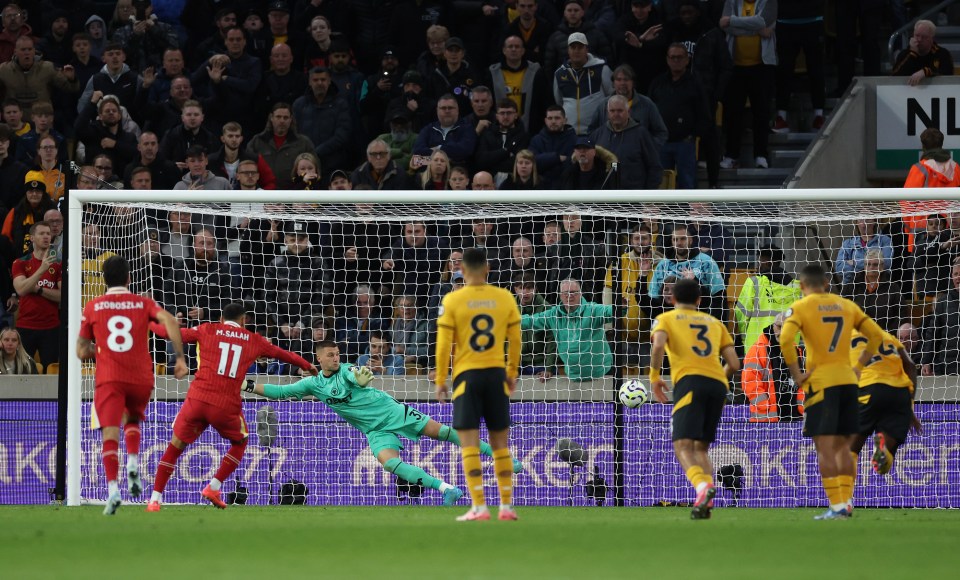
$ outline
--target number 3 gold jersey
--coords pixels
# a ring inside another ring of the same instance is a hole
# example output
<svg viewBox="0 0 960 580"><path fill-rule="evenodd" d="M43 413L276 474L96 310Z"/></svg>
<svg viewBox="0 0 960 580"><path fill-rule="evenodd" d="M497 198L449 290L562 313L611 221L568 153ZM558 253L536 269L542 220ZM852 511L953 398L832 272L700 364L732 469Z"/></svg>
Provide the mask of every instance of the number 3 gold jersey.
<svg viewBox="0 0 960 580"><path fill-rule="evenodd" d="M505 289L485 284L481 285L469 285L449 293L443 298L437 323L438 329L436 352L437 362L436 384L441 384L446 381L451 349L453 349L453 376L472 369L505 368L508 377L513 378L517 376L521 349L520 312L513 295Z"/></svg>
<svg viewBox="0 0 960 580"><path fill-rule="evenodd" d="M728 378L720 361L720 353L725 347L733 345L733 340L727 328L712 315L691 309L682 308L669 311L656 317L651 328L651 333L665 332L668 338L666 349L670 362L672 383L676 385L682 377L689 375L698 375L713 378L728 385Z"/></svg>

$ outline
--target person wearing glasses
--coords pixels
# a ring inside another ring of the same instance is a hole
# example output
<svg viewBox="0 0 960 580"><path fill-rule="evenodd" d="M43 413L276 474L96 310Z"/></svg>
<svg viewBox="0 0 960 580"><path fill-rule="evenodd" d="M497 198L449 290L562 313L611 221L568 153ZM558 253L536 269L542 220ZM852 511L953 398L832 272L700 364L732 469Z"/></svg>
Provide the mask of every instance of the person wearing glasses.
<svg viewBox="0 0 960 580"><path fill-rule="evenodd" d="M375 190L403 190L411 187L408 181L405 170L391 159L390 146L385 140L378 138L370 142L366 149L366 161L351 173L351 181L354 187L365 185Z"/></svg>

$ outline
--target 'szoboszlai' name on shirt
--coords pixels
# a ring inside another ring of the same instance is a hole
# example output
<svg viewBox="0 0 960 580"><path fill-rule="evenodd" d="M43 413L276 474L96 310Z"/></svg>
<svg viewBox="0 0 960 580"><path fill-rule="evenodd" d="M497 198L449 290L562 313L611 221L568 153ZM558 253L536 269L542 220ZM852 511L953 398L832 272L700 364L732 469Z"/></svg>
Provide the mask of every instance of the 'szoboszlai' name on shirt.
<svg viewBox="0 0 960 580"><path fill-rule="evenodd" d="M142 302L124 301L122 302L100 302L95 304L95 311L108 310L120 310L141 309L145 306Z"/></svg>

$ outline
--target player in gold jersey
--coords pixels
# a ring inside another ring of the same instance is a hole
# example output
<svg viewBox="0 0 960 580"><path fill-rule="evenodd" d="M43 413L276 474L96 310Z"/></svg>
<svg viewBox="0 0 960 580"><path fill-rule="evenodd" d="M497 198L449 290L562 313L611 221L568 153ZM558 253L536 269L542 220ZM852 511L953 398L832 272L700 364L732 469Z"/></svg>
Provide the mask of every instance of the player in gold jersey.
<svg viewBox="0 0 960 580"><path fill-rule="evenodd" d="M877 354L873 356L864 368L859 379L859 411L860 433L854 437L850 447L855 461L867 438L874 434L874 452L872 458L873 470L880 474L886 474L891 470L896 450L905 440L909 431L920 432L922 426L913 411L913 401L917 376L917 367L899 339L883 331L883 338ZM851 361L858 360L868 340L856 332L852 340Z"/></svg>
<svg viewBox="0 0 960 580"><path fill-rule="evenodd" d="M803 435L813 438L824 487L831 507L816 519L849 518L848 506L852 497L855 478L855 466L849 450L852 438L860 431L858 416L858 374L877 350L882 338L882 329L852 301L830 293L828 275L819 264L809 264L800 271L800 284L804 297L795 303L786 312L787 317L780 335L781 350L796 385L805 390ZM867 343L856 364L851 366L850 358L851 336L856 329L867 338ZM801 371L795 346L798 333L802 335L807 356L807 372Z"/></svg>
<svg viewBox="0 0 960 580"><path fill-rule="evenodd" d="M665 351L669 356L674 392L674 402L671 419L672 438L675 454L696 493L691 519L709 519L716 490L712 476L714 472L707 453L709 445L715 440L717 428L728 391L729 378L740 369L740 361L736 354L732 337L726 327L715 317L697 310L701 296L699 283L692 279L685 279L676 283L673 290L674 309L657 316L651 328L652 347L650 377L654 395L660 403L666 403L665 382L660 376ZM720 364L721 355L726 364Z"/></svg>
<svg viewBox="0 0 960 580"><path fill-rule="evenodd" d="M489 268L485 251L475 248L464 250L462 265L466 286L445 296L440 307L436 351L437 370L435 380L438 400L444 401L448 393L446 380L453 348L453 389L451 398L454 405L453 425L461 438L463 467L472 501L472 508L457 521L482 521L491 519L484 496L479 446L479 429L481 418L488 428L501 503L498 515L499 520L516 520L517 516L511 505L514 468L508 444L510 419L509 412L509 398L515 390L521 350L520 311L510 291L486 284Z"/></svg>

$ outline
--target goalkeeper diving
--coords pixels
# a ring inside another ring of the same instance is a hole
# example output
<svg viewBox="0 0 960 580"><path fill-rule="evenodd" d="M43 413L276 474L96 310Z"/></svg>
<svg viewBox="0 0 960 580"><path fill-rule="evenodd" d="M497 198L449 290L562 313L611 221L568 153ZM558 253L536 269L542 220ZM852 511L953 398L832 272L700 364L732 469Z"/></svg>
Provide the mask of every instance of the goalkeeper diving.
<svg viewBox="0 0 960 580"><path fill-rule="evenodd" d="M461 447L461 442L454 428L441 424L406 404L399 402L385 392L369 386L374 376L369 368L341 363L338 345L332 341L321 341L317 346L319 373L317 377L307 377L288 385L255 384L248 380L245 390L271 399L301 399L312 396L328 405L335 413L366 436L372 453L386 471L406 481L441 491L444 505L454 505L464 492L459 488L429 474L421 468L402 461L398 453L403 449L400 437L414 441L424 436L440 441L446 441ZM480 450L483 455L492 456L493 452L490 444L480 441ZM514 459L514 473L523 471L522 463Z"/></svg>

